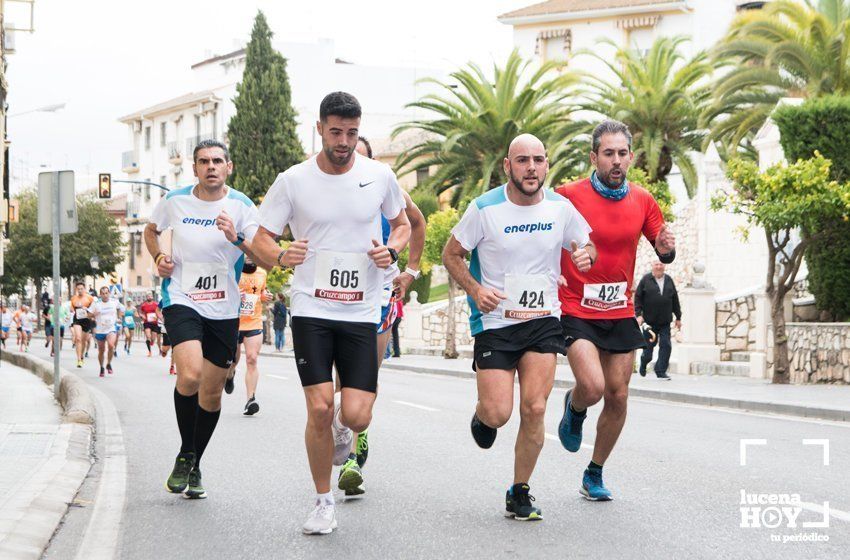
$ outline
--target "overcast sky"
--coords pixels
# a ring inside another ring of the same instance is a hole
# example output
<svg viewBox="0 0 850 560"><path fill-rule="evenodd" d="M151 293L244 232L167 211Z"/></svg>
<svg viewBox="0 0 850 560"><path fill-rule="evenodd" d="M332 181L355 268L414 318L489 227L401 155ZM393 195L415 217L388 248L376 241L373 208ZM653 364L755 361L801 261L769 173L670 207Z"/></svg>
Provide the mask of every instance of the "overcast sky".
<svg viewBox="0 0 850 560"><path fill-rule="evenodd" d="M313 42L320 37L334 40L338 58L361 64L417 66L450 70L471 60L488 65L507 56L512 47L512 29L496 21L497 15L535 2L531 0L370 0L366 2L327 0L318 2L206 0L35 0L35 34L15 33L16 53L8 55L9 108L8 135L11 142L12 192L24 181L33 179L42 166L76 170L78 183L99 172L120 173L120 153L130 148L125 127L116 118L192 90L190 65L212 54L227 53L248 40L257 9L263 9L278 41ZM7 3L7 20L21 27L23 20L14 3ZM67 107L54 113L36 112L17 114L63 102Z"/></svg>

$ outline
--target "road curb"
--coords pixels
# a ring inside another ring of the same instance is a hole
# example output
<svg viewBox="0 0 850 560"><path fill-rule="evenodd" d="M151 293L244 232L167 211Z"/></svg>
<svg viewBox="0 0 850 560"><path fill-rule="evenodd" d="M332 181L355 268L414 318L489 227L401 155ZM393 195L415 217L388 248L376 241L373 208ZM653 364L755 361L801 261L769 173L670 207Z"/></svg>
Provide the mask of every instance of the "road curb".
<svg viewBox="0 0 850 560"><path fill-rule="evenodd" d="M631 386L628 393L632 396L663 401L707 406L755 412L761 412L824 420L839 421L850 421L850 411L846 410L815 407L811 407L766 401L753 401L707 395L682 393L659 390L649 390ZM382 369L463 378L475 378L475 372L432 368L425 366L417 366L395 363L389 361L382 364ZM574 382L556 379L553 385L558 388L568 389L574 386Z"/></svg>
<svg viewBox="0 0 850 560"><path fill-rule="evenodd" d="M63 422L92 425L96 416L96 411L93 398L87 384L78 376L63 368L62 367L59 398L59 403L63 408ZM53 385L53 363L43 359L24 353L7 350L3 352L1 358L17 366L27 369L42 379L45 384Z"/></svg>

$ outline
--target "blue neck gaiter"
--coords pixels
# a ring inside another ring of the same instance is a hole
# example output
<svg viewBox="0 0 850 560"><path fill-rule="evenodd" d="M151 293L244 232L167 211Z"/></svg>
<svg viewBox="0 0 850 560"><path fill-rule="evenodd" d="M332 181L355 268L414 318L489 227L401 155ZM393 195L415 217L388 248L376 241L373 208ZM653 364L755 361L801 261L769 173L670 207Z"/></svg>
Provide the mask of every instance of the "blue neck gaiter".
<svg viewBox="0 0 850 560"><path fill-rule="evenodd" d="M629 192L628 180L624 179L622 184L616 189L612 189L605 185L597 176L596 171L593 171L590 179L593 187L597 193L605 198L616 201L622 200Z"/></svg>

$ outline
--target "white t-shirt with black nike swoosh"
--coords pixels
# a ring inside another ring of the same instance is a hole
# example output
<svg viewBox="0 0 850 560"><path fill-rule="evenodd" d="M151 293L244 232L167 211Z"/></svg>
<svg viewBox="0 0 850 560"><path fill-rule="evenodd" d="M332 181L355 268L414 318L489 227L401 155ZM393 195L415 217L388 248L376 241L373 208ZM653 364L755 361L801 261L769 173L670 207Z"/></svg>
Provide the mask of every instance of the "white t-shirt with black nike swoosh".
<svg viewBox="0 0 850 560"><path fill-rule="evenodd" d="M288 223L295 240L308 239L308 251L304 263L295 267L292 283L291 315L343 321L377 323L380 319L380 308L384 271L376 266L366 253L373 247L372 240L382 241L380 214L394 220L406 205L394 172L386 164L355 154L354 166L342 175L331 175L321 171L314 156L278 175L260 206L260 225L276 234L281 234Z"/></svg>

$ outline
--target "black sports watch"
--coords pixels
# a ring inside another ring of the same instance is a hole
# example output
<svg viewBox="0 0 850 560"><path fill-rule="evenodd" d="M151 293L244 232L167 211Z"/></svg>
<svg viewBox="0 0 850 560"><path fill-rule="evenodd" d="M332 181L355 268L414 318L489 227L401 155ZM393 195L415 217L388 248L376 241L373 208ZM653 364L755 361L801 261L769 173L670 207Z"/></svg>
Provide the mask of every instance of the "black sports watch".
<svg viewBox="0 0 850 560"><path fill-rule="evenodd" d="M393 264L397 262L399 257L398 252L394 249L390 247L388 247L388 251L390 254L392 261Z"/></svg>

